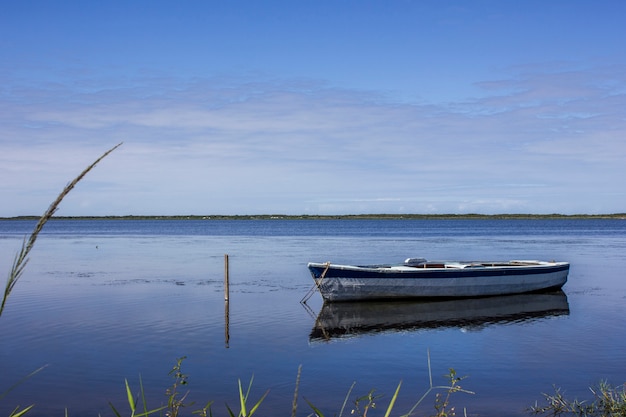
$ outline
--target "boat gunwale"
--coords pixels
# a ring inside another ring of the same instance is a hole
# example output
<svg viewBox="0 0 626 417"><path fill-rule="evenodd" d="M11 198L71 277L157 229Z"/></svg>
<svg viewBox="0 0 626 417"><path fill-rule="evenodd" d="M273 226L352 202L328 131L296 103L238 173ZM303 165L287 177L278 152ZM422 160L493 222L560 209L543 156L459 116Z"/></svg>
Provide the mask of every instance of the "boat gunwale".
<svg viewBox="0 0 626 417"><path fill-rule="evenodd" d="M486 271L497 270L502 271L509 270L513 271L543 269L558 270L569 269L570 263L561 261L526 261L514 260L512 261L467 261L431 261L423 264L441 264L445 267L421 267L422 264L413 266L412 265L398 264L351 265L327 263L309 262L307 265L308 269L315 268L334 270L358 271L379 274L384 273L402 273L409 274L414 273L437 272L448 272L450 273L464 271Z"/></svg>

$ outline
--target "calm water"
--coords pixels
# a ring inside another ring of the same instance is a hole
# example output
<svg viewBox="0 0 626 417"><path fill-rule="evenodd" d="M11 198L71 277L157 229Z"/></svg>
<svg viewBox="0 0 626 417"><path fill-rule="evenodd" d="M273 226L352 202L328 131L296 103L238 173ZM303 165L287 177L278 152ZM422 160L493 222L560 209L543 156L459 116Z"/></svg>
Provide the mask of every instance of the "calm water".
<svg viewBox="0 0 626 417"><path fill-rule="evenodd" d="M214 415L227 415L224 403L237 407L237 379L246 383L254 375L253 400L270 390L259 415L289 415L298 367L302 366L298 416L311 413L304 397L330 415L338 414L349 387L356 381L352 399L373 389L384 395L375 414L380 416L400 379L403 383L395 415L406 412L428 387L427 354L430 350L434 382L441 385L449 367L468 378L461 384L476 395L457 394L452 400L458 411L466 406L468 415L495 416L520 414L556 384L572 396L588 397L588 386L604 378L617 385L624 382L626 363L625 293L626 220L323 220L131 221L53 221L47 224L0 321L0 393L38 367L46 368L0 400L0 415L7 415L15 405L37 404L31 416L63 416L66 407L70 416L111 415L108 401L125 410L124 378L137 389L140 375L152 406L159 405L170 382L167 374L177 359L184 355L183 369L189 376L190 399L202 404L214 399ZM406 303L396 306L383 303L324 309L318 293L304 306L299 302L312 285L306 262L379 263L400 261L409 256L433 259L557 259L571 262L570 276L563 293L544 298L504 299L483 303L424 304ZM0 270L7 272L23 239L32 229L34 222L0 221ZM224 254L230 254L230 302L226 309L223 286ZM433 396L423 402L421 416L432 410Z"/></svg>

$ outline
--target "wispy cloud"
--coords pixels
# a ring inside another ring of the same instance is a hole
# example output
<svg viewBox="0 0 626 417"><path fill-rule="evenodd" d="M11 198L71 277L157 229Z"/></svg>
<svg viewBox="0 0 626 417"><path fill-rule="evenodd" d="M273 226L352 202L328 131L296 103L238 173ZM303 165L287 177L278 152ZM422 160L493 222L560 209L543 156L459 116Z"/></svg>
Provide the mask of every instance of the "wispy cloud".
<svg viewBox="0 0 626 417"><path fill-rule="evenodd" d="M112 143L126 142L116 155L100 167L67 204L67 213L124 214L255 212L489 212L512 211L552 212L619 211L626 201L623 193L607 195L609 189L620 190L626 156L626 119L620 109L626 108L625 79L621 68L520 72L496 81L481 83L485 90L483 97L456 103L409 103L378 93L334 88L311 80L226 80L215 78L184 80L147 77L137 82L89 79L51 84L21 84L12 80L12 89L5 89L0 100L1 137L0 174L9 180L0 185L0 194L16 203L0 215L13 215L41 211L49 197L72 175ZM590 199L602 201L592 208L583 201ZM36 190L39 196L25 195L24 190Z"/></svg>

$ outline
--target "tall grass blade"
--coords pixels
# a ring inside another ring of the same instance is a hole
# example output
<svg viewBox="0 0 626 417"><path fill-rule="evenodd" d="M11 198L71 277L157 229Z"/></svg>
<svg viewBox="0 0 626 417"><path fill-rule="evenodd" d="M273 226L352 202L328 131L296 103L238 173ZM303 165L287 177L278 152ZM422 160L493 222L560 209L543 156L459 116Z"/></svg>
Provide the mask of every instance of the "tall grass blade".
<svg viewBox="0 0 626 417"><path fill-rule="evenodd" d="M300 382L301 373L302 369L302 365L301 364L298 368L295 387L293 400L292 405L292 412L291 417L296 417L297 407L297 401Z"/></svg>
<svg viewBox="0 0 626 417"><path fill-rule="evenodd" d="M121 417L121 415L117 410L113 404L109 401L108 403L116 417Z"/></svg>
<svg viewBox="0 0 626 417"><path fill-rule="evenodd" d="M317 417L325 417L322 411L320 410L316 407L309 401L305 398L305 400L309 406L313 409L314 412Z"/></svg>
<svg viewBox="0 0 626 417"><path fill-rule="evenodd" d="M245 396L245 398L242 391L241 380L238 380L239 387L240 407L240 416L247 417L246 405L247 397L249 390L248 391Z"/></svg>
<svg viewBox="0 0 626 417"><path fill-rule="evenodd" d="M131 412L131 417L144 417L153 414L158 413L167 408L166 406L162 406L158 408L152 410L148 410L142 381L140 376L140 398L142 399L143 407L143 412L137 414L137 409L138 399L135 399L127 379L125 379L125 387L127 399ZM120 413L110 401L109 404L116 417L122 417Z"/></svg>
<svg viewBox="0 0 626 417"><path fill-rule="evenodd" d="M429 381L429 385L432 389L433 384L432 379L431 360L430 355L430 351L428 348L427 353L427 361L428 367Z"/></svg>
<svg viewBox="0 0 626 417"><path fill-rule="evenodd" d="M245 395L243 392L241 381L242 380L238 380L240 407L239 417L251 417L255 412L264 400L268 394L269 390L265 392L261 398L254 404L252 408L248 411L247 405L248 399L252 386L254 377L252 376ZM227 404L228 413L233 417L234 417L234 414Z"/></svg>
<svg viewBox="0 0 626 417"><path fill-rule="evenodd" d="M127 379L125 379L125 383L126 389L127 399L129 406L131 410L131 415L134 416L136 408L136 400L135 400L129 385Z"/></svg>
<svg viewBox="0 0 626 417"><path fill-rule="evenodd" d="M427 354L428 371L429 379L429 388L425 392L420 398L407 413L402 415L401 417L406 417L410 416L414 413L417 408L430 393L435 390L444 390L448 391L448 394L459 392L470 394L475 394L474 392L460 388L456 383L463 378L455 378L456 372L451 369L448 377L451 378L451 385L441 386L434 386L432 380L432 370L430 356L430 352L428 349Z"/></svg>
<svg viewBox="0 0 626 417"><path fill-rule="evenodd" d="M251 417L256 411L261 404L269 393L269 390L267 390L262 396L255 404L250 411L248 417Z"/></svg>
<svg viewBox="0 0 626 417"><path fill-rule="evenodd" d="M350 395L356 384L356 380L355 382L353 382L346 395L339 414L339 417L342 417L344 411L348 401Z"/></svg>
<svg viewBox="0 0 626 417"><path fill-rule="evenodd" d="M45 365L41 367L32 372L25 376L2 393L0 393L0 400L1 400L11 391L36 374L41 371L49 365Z"/></svg>
<svg viewBox="0 0 626 417"><path fill-rule="evenodd" d="M27 407L20 411L18 411L19 407L16 407L10 415L9 413L9 417L20 417L24 415L34 407L34 405L31 405Z"/></svg>
<svg viewBox="0 0 626 417"><path fill-rule="evenodd" d="M8 298L15 285L21 276L28 261L28 255L33 247L40 232L47 221L54 215L63 199L89 171L93 168L103 159L117 148L123 144L120 143L107 151L84 170L71 182L66 186L47 210L40 218L28 240L25 239L20 250L16 256L5 287L4 293L0 307L0 316L2 315Z"/></svg>
<svg viewBox="0 0 626 417"><path fill-rule="evenodd" d="M140 389L141 397L143 408L144 413L146 413L148 412L147 405L147 401L146 401L144 389L142 379L140 374L139 379Z"/></svg>
<svg viewBox="0 0 626 417"><path fill-rule="evenodd" d="M398 396L402 383L402 381L400 381L394 394L387 409L384 417L389 417L390 414L394 406L396 400Z"/></svg>

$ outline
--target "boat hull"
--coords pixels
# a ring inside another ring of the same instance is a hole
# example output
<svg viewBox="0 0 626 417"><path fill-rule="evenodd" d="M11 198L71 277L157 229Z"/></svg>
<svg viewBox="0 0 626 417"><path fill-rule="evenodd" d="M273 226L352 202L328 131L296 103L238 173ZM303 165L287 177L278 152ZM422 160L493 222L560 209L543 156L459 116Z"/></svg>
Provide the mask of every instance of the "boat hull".
<svg viewBox="0 0 626 417"><path fill-rule="evenodd" d="M356 266L321 263L309 263L308 267L324 300L329 302L380 299L437 297L457 298L462 297L476 297L526 293L560 288L566 283L570 265L565 262L511 261L502 263L465 263L457 267L442 266L433 268L405 266Z"/></svg>

